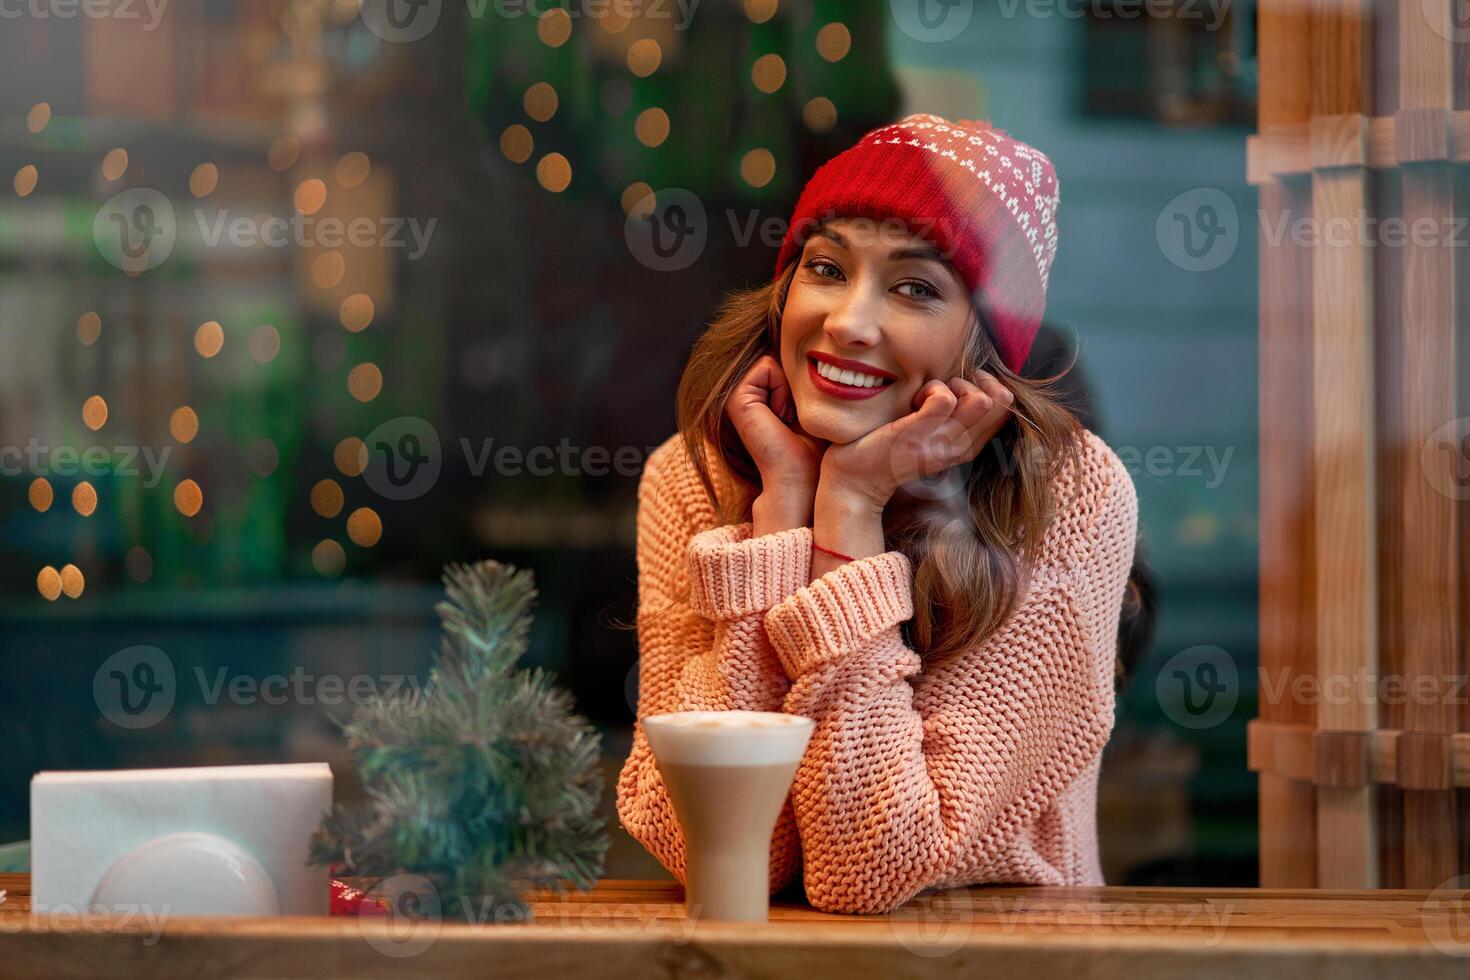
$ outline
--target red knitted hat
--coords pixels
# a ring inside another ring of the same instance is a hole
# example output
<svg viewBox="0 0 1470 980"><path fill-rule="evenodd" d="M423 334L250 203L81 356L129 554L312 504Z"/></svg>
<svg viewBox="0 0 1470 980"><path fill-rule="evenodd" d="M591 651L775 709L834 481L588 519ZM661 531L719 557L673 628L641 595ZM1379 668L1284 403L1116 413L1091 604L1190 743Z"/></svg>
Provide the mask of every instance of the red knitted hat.
<svg viewBox="0 0 1470 980"><path fill-rule="evenodd" d="M869 132L857 144L824 163L805 185L795 207L776 264L776 277L800 255L805 240L824 221L837 217L898 218L939 247L984 310L1001 360L1012 372L1021 371L1044 312L1046 283L1057 246L1055 215L1060 198L1055 171L1046 155L980 120L949 121L931 114L916 114Z"/></svg>

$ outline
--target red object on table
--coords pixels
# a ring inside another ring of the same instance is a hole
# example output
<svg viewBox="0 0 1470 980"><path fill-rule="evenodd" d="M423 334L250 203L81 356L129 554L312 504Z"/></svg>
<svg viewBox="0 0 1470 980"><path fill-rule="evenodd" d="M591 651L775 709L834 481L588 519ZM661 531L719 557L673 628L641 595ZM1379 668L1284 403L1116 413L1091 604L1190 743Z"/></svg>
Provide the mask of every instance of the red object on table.
<svg viewBox="0 0 1470 980"><path fill-rule="evenodd" d="M386 915L388 906L381 899L371 897L359 890L351 887L334 877L331 882L330 907L330 915Z"/></svg>

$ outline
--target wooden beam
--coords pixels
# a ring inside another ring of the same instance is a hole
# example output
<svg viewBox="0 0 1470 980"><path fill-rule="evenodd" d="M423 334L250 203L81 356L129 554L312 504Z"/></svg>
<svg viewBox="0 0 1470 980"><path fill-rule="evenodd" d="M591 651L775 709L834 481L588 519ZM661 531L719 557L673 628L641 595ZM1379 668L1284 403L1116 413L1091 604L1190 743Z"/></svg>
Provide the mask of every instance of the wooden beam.
<svg viewBox="0 0 1470 980"><path fill-rule="evenodd" d="M1470 110L1402 110L1397 115L1365 117L1367 132L1366 166L1375 169L1394 168L1405 162L1423 162L1428 159L1442 159L1458 163L1470 163ZM1309 123L1283 125L1247 138L1247 179L1253 185L1260 185L1274 179L1307 174L1314 166ZM1399 132L1404 118L1412 129L1401 142ZM1438 147L1440 155L1434 155L1433 147Z"/></svg>
<svg viewBox="0 0 1470 980"><path fill-rule="evenodd" d="M1308 71L1310 63L1310 19L1306 4L1299 0L1260 0L1257 8L1259 89L1258 106L1258 127L1264 133L1280 126L1304 123L1311 115Z"/></svg>
<svg viewBox="0 0 1470 980"><path fill-rule="evenodd" d="M1402 299L1398 327L1382 333L1398 375L1397 398L1384 408L1401 524L1397 535L1402 561L1395 570L1400 632L1395 644L1403 653L1402 669L1412 688L1423 681L1422 693L1406 701L1399 753L1399 784L1404 787L1405 885L1434 888L1458 873L1458 822L1444 734L1456 732L1459 708L1451 699L1458 667L1459 529L1457 500L1446 494L1454 461L1446 454L1422 451L1435 432L1456 418L1455 251L1444 242L1451 235L1455 203L1453 179L1444 161L1450 154L1449 119L1453 104L1454 63L1449 3L1401 3L1398 22L1399 104L1395 116L1401 175L1402 215L1407 228L1434 228L1432 236L1408 235L1400 250Z"/></svg>
<svg viewBox="0 0 1470 980"><path fill-rule="evenodd" d="M1312 719L1312 707L1288 696L1295 678L1313 675L1316 644L1312 566L1315 559L1311 451L1311 265L1307 249L1288 236L1272 244L1266 232L1280 221L1290 222L1310 208L1310 186L1304 181L1273 183L1260 188L1259 356L1260 476L1259 633L1261 677L1273 683L1261 685L1260 717L1277 721L1304 722ZM1262 884L1280 887L1315 886L1315 793L1310 786L1263 774L1259 799L1260 877Z"/></svg>
<svg viewBox="0 0 1470 980"><path fill-rule="evenodd" d="M1318 678L1376 676L1378 660L1375 458L1375 405L1372 254L1360 235L1338 243L1323 236L1312 250L1313 424L1317 668ZM1319 229L1360 227L1362 215L1372 213L1366 165L1367 128L1353 118L1371 116L1371 8L1362 0L1311 0L1311 86L1312 216ZM1379 869L1375 789L1369 786L1320 786L1317 791L1318 885L1324 887L1376 887ZM1376 702L1366 697L1320 698L1316 711L1318 728L1328 732L1372 732L1377 726Z"/></svg>

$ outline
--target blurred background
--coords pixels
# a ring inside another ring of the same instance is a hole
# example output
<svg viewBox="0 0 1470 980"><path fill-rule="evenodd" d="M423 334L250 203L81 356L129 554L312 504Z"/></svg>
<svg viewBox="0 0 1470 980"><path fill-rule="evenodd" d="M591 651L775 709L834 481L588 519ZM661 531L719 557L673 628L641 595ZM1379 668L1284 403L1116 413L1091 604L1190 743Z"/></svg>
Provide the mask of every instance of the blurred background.
<svg viewBox="0 0 1470 980"><path fill-rule="evenodd" d="M342 797L358 792L337 726L358 692L418 682L436 642L441 565L491 556L535 571L540 597L530 660L555 671L605 737L611 876L666 876L615 823L612 789L630 738L637 670L633 616L635 488L644 457L674 431L673 393L689 347L727 290L767 279L795 196L811 171L872 128L914 111L988 120L1050 154L1061 180L1060 249L1050 282L1046 355L1073 350L1090 421L1132 470L1160 604L1153 645L1122 699L1100 786L1099 828L1108 883L1256 884L1256 776L1245 768L1245 722L1255 714L1257 622L1257 261L1243 139L1255 122L1255 15L1251 2L1156 4L1022 0L947 3L837 0L416 0L29 0L3 8L0 36L0 724L0 843L28 835L28 779L38 770L327 759ZM1217 665L1221 696L1201 716L1160 679ZM1210 221L1176 225L1181 206ZM150 698L130 705L125 681Z"/></svg>

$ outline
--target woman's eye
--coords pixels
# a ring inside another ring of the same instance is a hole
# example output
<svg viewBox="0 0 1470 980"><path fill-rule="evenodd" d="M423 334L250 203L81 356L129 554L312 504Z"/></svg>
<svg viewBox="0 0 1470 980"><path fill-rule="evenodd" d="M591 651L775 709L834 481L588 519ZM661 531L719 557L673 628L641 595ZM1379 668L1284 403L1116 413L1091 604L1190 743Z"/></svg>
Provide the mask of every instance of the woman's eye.
<svg viewBox="0 0 1470 980"><path fill-rule="evenodd" d="M929 299L938 298L939 294L937 290L929 284L919 281L907 281L899 284L897 288L902 289L906 287L910 287L918 291L913 294L905 294L918 299Z"/></svg>
<svg viewBox="0 0 1470 980"><path fill-rule="evenodd" d="M814 259L807 263L807 267L815 272L819 277L826 278L834 278L840 275L840 271L834 264L829 261L821 259ZM826 270L830 270L833 275L828 275Z"/></svg>

